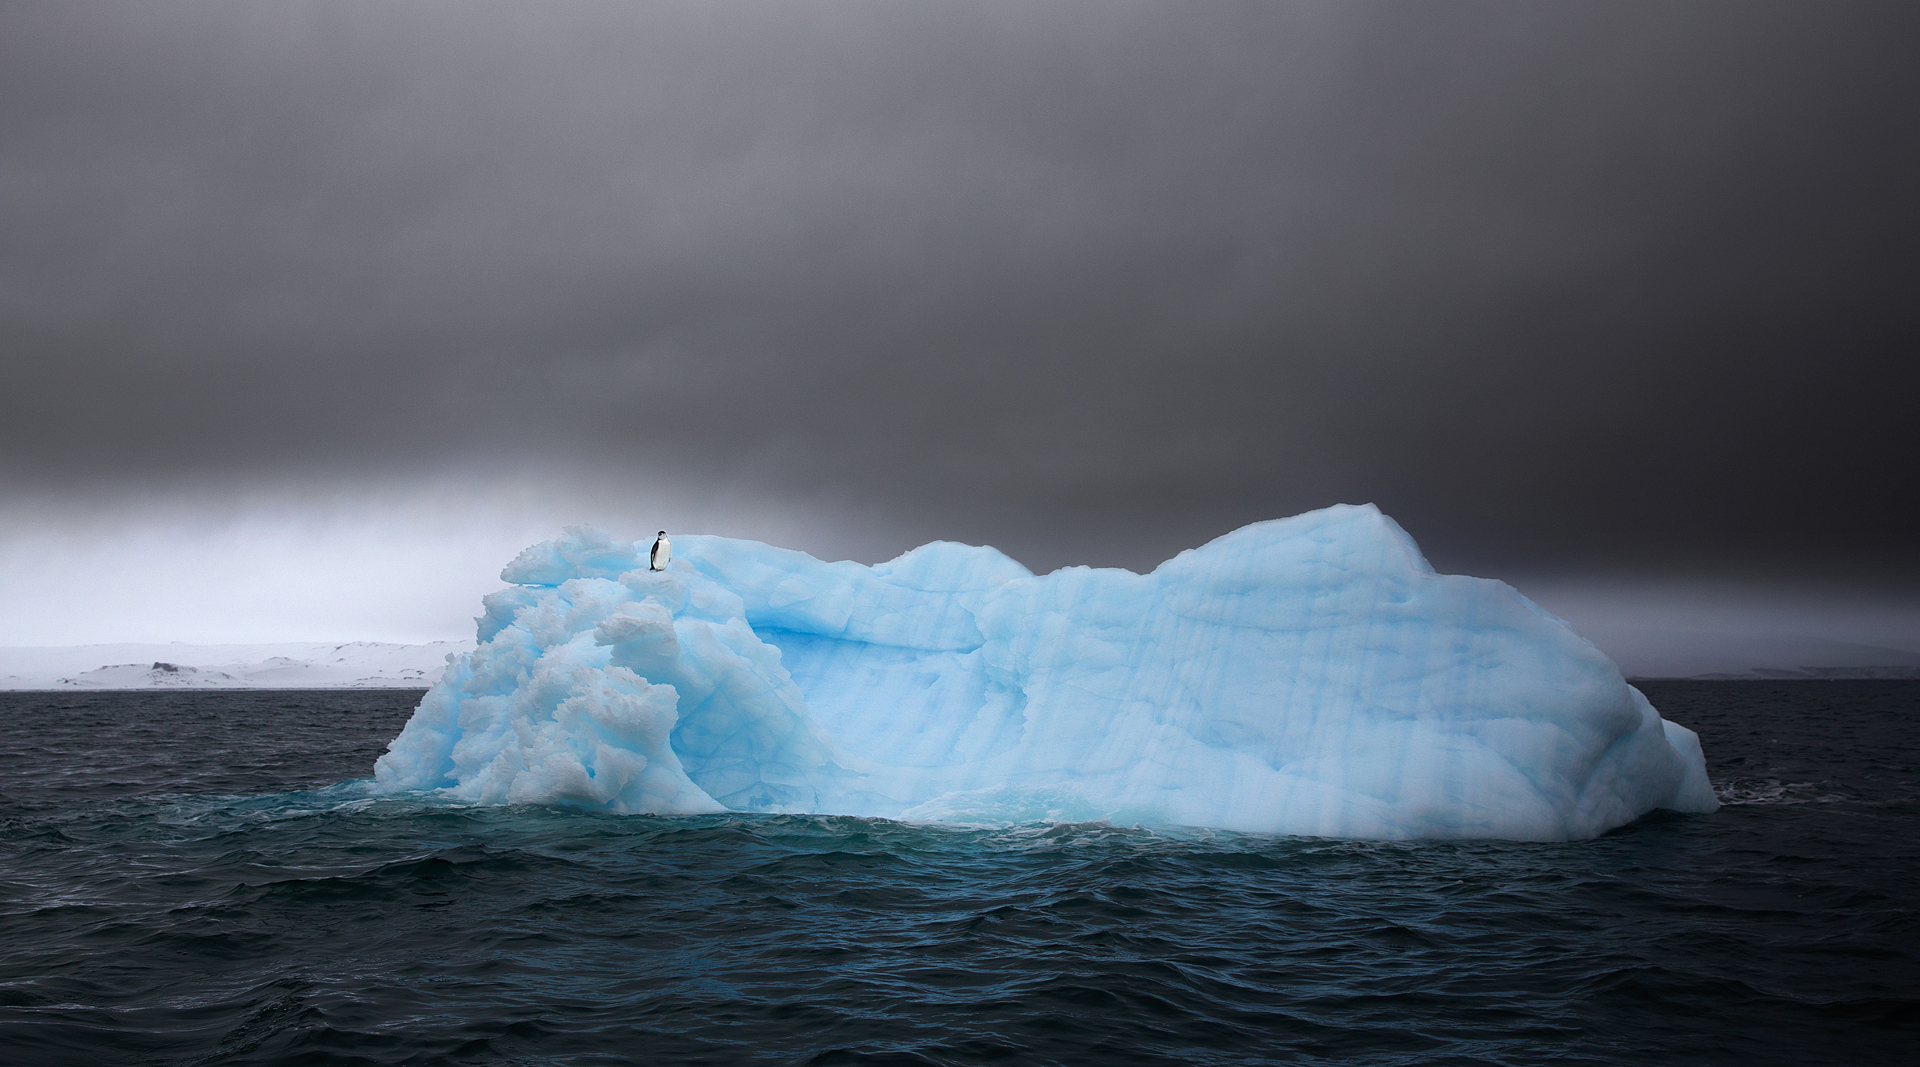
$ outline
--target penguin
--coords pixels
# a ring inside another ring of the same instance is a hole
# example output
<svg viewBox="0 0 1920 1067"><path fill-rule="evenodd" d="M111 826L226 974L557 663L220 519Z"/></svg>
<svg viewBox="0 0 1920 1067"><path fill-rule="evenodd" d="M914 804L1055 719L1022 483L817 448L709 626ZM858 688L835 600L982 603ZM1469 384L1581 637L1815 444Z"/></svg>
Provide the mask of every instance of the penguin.
<svg viewBox="0 0 1920 1067"><path fill-rule="evenodd" d="M652 547L650 555L650 571L663 571L667 569L671 559L671 543L665 530L658 532L657 538Z"/></svg>

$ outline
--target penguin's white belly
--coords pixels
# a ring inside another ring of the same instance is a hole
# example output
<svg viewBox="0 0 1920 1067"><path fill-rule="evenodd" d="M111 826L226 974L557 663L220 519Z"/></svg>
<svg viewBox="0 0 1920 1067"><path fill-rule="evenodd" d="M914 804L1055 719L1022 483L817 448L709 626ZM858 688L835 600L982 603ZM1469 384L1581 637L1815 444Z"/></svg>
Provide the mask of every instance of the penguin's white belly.
<svg viewBox="0 0 1920 1067"><path fill-rule="evenodd" d="M651 566L653 570L663 570L667 569L671 556L671 544L669 539L661 538L656 543L652 551Z"/></svg>

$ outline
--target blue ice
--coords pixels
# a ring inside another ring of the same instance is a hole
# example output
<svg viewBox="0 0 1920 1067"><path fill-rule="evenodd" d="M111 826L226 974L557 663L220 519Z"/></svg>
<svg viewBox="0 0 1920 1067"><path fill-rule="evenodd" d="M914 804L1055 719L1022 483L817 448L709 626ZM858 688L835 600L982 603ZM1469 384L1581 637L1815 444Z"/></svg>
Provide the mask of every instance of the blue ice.
<svg viewBox="0 0 1920 1067"><path fill-rule="evenodd" d="M1663 719L1602 652L1503 582L1434 573L1409 535L1373 506L1341 506L1245 527L1168 561L1149 574L1075 566L1038 577L997 550L936 541L872 568L722 536L679 536L669 570L648 571L646 548L585 526L525 551L501 572L509 587L485 597L476 651L457 659L377 764L376 789L437 790L478 803L549 803L616 812L788 811L971 823L1100 819L1332 837L1563 840L1593 837L1658 808L1705 813L1717 808L1695 733Z"/></svg>

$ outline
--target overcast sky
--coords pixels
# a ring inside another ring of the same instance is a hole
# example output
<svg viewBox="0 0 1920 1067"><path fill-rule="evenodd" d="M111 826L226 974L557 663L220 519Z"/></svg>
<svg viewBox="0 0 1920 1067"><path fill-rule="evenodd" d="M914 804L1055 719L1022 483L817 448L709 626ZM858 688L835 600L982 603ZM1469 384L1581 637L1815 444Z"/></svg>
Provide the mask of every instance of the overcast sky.
<svg viewBox="0 0 1920 1067"><path fill-rule="evenodd" d="M1850 637L1920 647L1913 359L1920 353L1920 12L1911 2L1389 3L253 3L8 4L0 15L1 642L457 636L513 550L579 520L634 538L659 528L735 534L872 563L934 537L997 545L1040 571L1077 562L1143 568L1239 525L1338 502L1378 502L1445 568L1538 583L1727 582L1778 602L1871 603L1894 624Z"/></svg>

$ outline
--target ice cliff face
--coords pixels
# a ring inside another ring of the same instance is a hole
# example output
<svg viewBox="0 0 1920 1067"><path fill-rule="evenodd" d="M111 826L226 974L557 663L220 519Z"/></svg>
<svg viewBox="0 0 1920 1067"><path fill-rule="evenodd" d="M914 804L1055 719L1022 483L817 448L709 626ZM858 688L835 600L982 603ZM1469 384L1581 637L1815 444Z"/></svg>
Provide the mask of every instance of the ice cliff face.
<svg viewBox="0 0 1920 1067"><path fill-rule="evenodd" d="M622 812L807 811L965 822L1102 818L1341 837L1478 837L1549 840L1592 837L1659 807L1700 813L1716 808L1695 734L1662 718L1597 649L1502 582L1434 574L1409 536L1373 507L1342 506L1240 529L1144 574L1077 567L1038 577L994 549L935 542L872 568L729 538L682 536L669 571L648 572L644 549L585 527L525 551L502 572L511 586L486 598L475 652L456 661L376 765L377 789L444 790L477 802L549 802Z"/></svg>

